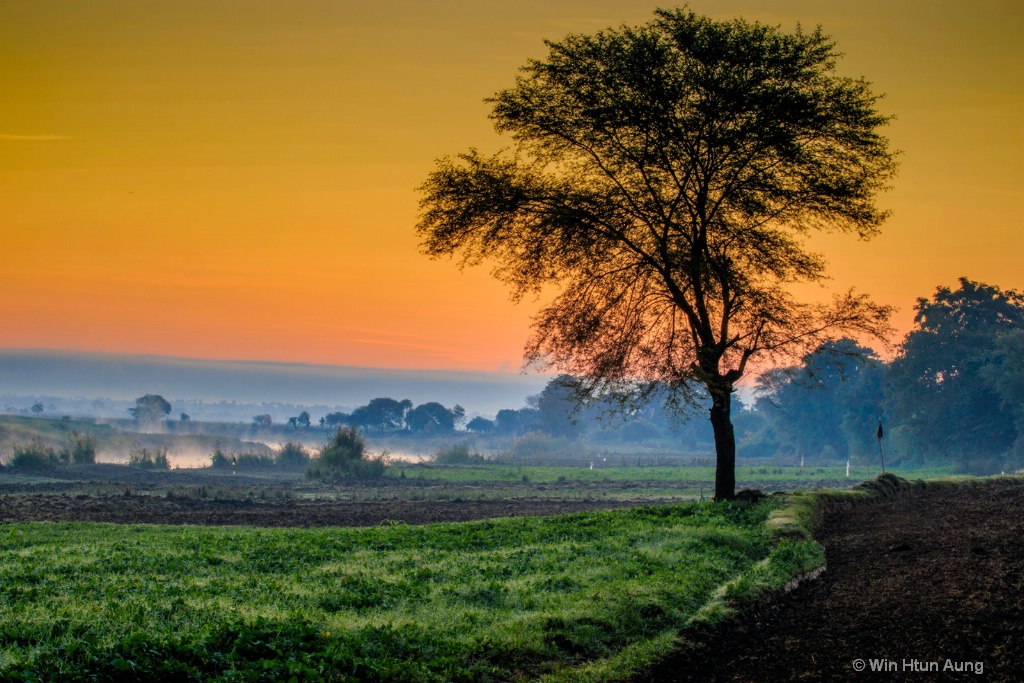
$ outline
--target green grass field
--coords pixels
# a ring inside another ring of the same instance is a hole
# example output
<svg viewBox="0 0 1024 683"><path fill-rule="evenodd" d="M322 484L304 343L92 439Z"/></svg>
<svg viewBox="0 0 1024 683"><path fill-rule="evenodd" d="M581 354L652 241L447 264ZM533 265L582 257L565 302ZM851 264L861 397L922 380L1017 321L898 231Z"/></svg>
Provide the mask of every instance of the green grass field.
<svg viewBox="0 0 1024 683"><path fill-rule="evenodd" d="M666 643L710 599L718 587L765 559L773 547L764 521L777 500L754 507L692 504L536 518L517 518L457 524L363 528L273 529L32 523L0 526L0 681L62 680L377 681L482 681L556 676L586 663L622 662L624 652Z"/></svg>

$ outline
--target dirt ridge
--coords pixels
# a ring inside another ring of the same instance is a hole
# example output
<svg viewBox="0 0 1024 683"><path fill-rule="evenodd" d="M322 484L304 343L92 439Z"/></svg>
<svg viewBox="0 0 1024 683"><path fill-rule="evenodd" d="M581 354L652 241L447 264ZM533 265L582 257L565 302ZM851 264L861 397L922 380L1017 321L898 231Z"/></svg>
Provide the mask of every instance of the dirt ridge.
<svg viewBox="0 0 1024 683"><path fill-rule="evenodd" d="M995 480L979 486L883 483L873 496L831 500L815 535L825 548L828 569L817 580L801 583L795 590L771 596L715 628L687 635L690 646L663 662L643 680L653 683L684 681L774 681L947 680L1024 681L1024 488L1018 480Z"/></svg>

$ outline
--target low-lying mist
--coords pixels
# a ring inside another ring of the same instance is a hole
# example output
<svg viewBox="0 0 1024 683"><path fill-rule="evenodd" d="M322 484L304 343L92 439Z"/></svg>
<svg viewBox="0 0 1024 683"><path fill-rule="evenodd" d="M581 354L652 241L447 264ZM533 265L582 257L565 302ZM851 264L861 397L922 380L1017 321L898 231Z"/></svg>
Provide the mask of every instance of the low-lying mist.
<svg viewBox="0 0 1024 683"><path fill-rule="evenodd" d="M431 370L399 370L252 361L218 361L163 357L36 350L0 349L0 405L6 396L47 396L63 399L77 399L78 415L125 416L131 401L144 394L159 394L181 405L180 410L209 408L193 417L208 419L251 419L252 404L334 407L354 407L378 396L400 396L418 403L437 401L447 405L460 404L472 411L490 415L505 407L521 405L527 397L540 392L549 378L537 375ZM190 400L202 405L187 405ZM235 408L244 408L241 416Z"/></svg>

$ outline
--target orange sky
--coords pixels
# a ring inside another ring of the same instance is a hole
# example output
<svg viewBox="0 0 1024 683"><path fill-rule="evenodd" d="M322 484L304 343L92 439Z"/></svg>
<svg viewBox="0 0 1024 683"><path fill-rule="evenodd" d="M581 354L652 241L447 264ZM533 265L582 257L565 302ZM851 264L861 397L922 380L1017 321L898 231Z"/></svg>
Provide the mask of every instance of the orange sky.
<svg viewBox="0 0 1024 683"><path fill-rule="evenodd" d="M228 359L256 359L387 367L517 371L533 306L509 304L507 292L481 268L461 273L449 262L431 262L416 250L416 190L440 155L504 144L491 128L483 98L508 85L527 58L544 56L542 39L648 20L658 3L637 1L217 0L36 0L0 3L0 347L70 349ZM722 19L740 15L785 27L822 25L845 54L839 71L867 78L884 94L883 111L898 115L887 134L903 155L900 174L880 204L895 211L880 237L867 243L836 236L814 242L830 259L836 289L853 285L901 309L895 323L908 330L914 301L961 276L1024 290L1024 4L1016 0L943 1L693 0L692 9Z"/></svg>

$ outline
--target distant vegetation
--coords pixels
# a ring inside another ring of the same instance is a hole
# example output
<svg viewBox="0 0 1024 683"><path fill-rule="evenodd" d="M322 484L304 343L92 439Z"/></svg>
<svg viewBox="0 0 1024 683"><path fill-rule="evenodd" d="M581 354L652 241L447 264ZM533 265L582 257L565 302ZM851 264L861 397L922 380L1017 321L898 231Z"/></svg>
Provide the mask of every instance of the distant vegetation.
<svg viewBox="0 0 1024 683"><path fill-rule="evenodd" d="M52 448L37 441L27 445L18 445L13 447L13 456L10 461L10 467L20 469L36 469L60 464L57 454Z"/></svg>
<svg viewBox="0 0 1024 683"><path fill-rule="evenodd" d="M880 466L878 423L884 425L883 449L888 467L936 467L964 473L987 474L1024 469L1024 298L1017 292L963 279L957 289L939 288L931 299L918 300L915 326L889 362L849 338L826 342L793 366L775 368L761 377L752 400L744 404L734 395L731 413L741 465L759 461L778 466ZM22 469L93 463L99 454L124 461L134 449L164 450L171 460L184 452L209 461L213 468L306 470L313 452L341 427L357 432L376 449L460 459L463 453L517 465L611 466L705 464L715 450L712 429L703 418L681 423L656 394L647 405L626 412L610 401L578 406L573 389L574 377L555 377L523 406L502 409L491 418L478 415L468 420L462 406L379 397L350 411L313 416L307 411L277 425L269 412L253 416L251 425L172 420L142 423L127 419L107 424L46 415L0 416L0 457L5 465ZM136 406L155 405L154 414L169 415L159 396L145 395ZM708 397L696 390L692 412L698 418L711 406ZM260 442L287 442L279 453ZM352 466L376 471L380 464Z"/></svg>
<svg viewBox="0 0 1024 683"><path fill-rule="evenodd" d="M289 470L305 469L310 461L309 453L301 444L294 442L287 442L278 453L270 454L266 453L242 452L228 453L218 442L211 457L210 466L214 469L222 470L245 471L268 470L274 469Z"/></svg>
<svg viewBox="0 0 1024 683"><path fill-rule="evenodd" d="M93 435L73 433L70 444L66 452L67 454L66 461L72 464L91 464L95 463L96 453L96 443Z"/></svg>
<svg viewBox="0 0 1024 683"><path fill-rule="evenodd" d="M128 464L133 467L144 469L161 470L166 470L170 469L170 464L168 458L167 451L162 449L153 451L143 448L130 454Z"/></svg>
<svg viewBox="0 0 1024 683"><path fill-rule="evenodd" d="M437 451L433 458L433 462L437 464L450 465L486 464L488 462L484 456L478 453L471 453L468 445L464 444L457 444L450 447Z"/></svg>
<svg viewBox="0 0 1024 683"><path fill-rule="evenodd" d="M760 379L753 404L743 405L734 394L732 414L739 454L744 461L758 459L786 465L879 465L881 444L891 467L952 467L955 471L982 475L1024 468L1024 296L963 278L958 289L939 288L931 300L921 299L917 305L916 326L891 362L882 361L873 351L847 338L823 343L797 365L772 369ZM555 378L523 408L500 410L493 420L474 416L465 430L483 443L504 443L489 457L527 464L587 464L605 452L641 448L660 453L712 454L714 437L710 425L701 419L681 423L656 394L646 406L626 412L610 401L578 406L574 391L575 378L565 375ZM412 402L379 398L352 415L377 415L366 427L368 434L418 435L404 421ZM710 398L695 389L693 415L709 410ZM436 423L433 434L453 433L446 424ZM880 445L876 437L880 421L885 435ZM349 419L336 413L333 420Z"/></svg>
<svg viewBox="0 0 1024 683"><path fill-rule="evenodd" d="M95 439L90 435L84 435L74 432L63 447L56 449L44 443L38 437L27 444L18 444L13 446L13 453L9 463L12 468L37 469L39 468L73 464L91 464L95 462L96 448Z"/></svg>
<svg viewBox="0 0 1024 683"><path fill-rule="evenodd" d="M133 408L129 409L129 412L136 421L143 424L150 424L159 422L171 413L171 404L161 396L152 394L147 394L137 399Z"/></svg>
<svg viewBox="0 0 1024 683"><path fill-rule="evenodd" d="M310 454L300 443L288 441L282 448L277 456L277 464L284 468L291 468L295 469L308 467L310 460Z"/></svg>
<svg viewBox="0 0 1024 683"><path fill-rule="evenodd" d="M386 463L383 455L372 457L366 451L365 440L355 427L341 427L330 441L325 445L311 462L306 474L307 478L327 481L346 479L369 479L382 477L385 472Z"/></svg>

